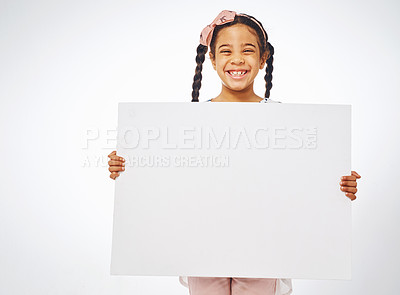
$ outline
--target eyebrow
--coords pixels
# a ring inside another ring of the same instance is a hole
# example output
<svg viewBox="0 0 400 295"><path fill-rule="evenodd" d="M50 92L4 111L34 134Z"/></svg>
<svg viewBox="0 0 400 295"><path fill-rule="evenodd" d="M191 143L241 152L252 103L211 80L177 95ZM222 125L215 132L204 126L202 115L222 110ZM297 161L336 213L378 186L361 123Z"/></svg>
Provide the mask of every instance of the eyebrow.
<svg viewBox="0 0 400 295"><path fill-rule="evenodd" d="M256 47L254 44L250 43L245 43L241 45L244 46L253 46L255 49ZM226 46L230 47L232 45L228 44L223 44L221 45L220 45L218 49L219 49L224 46Z"/></svg>

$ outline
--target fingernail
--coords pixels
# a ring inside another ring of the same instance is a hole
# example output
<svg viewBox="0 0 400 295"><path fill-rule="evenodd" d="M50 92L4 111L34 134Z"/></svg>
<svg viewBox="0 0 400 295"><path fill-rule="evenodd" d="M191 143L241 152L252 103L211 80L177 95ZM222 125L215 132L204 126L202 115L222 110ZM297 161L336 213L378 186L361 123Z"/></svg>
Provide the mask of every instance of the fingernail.
<svg viewBox="0 0 400 295"><path fill-rule="evenodd" d="M126 168L122 167L122 171L123 170Z"/></svg>
<svg viewBox="0 0 400 295"><path fill-rule="evenodd" d="M343 185L343 182L341 180L340 185Z"/></svg>

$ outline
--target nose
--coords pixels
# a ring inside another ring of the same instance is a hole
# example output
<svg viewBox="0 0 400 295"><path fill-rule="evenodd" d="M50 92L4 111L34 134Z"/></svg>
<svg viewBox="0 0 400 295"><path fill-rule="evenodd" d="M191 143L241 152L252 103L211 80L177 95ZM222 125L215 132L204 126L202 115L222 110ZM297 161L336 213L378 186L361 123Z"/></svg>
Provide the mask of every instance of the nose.
<svg viewBox="0 0 400 295"><path fill-rule="evenodd" d="M244 61L243 57L239 54L234 56L233 56L231 60L231 64L243 64L244 62Z"/></svg>

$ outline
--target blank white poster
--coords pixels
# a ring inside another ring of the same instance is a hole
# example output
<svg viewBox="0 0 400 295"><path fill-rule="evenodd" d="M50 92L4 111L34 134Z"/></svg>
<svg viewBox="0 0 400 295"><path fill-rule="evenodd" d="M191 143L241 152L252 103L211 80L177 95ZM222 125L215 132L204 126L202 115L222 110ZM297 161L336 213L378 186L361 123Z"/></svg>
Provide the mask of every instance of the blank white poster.
<svg viewBox="0 0 400 295"><path fill-rule="evenodd" d="M119 104L117 155L124 157L126 161L125 169L116 180L111 273L118 275L173 276L248 277L324 279L349 279L351 275L351 202L340 189L340 176L351 174L351 105L290 104L217 102L211 103L175 103L137 102Z"/></svg>

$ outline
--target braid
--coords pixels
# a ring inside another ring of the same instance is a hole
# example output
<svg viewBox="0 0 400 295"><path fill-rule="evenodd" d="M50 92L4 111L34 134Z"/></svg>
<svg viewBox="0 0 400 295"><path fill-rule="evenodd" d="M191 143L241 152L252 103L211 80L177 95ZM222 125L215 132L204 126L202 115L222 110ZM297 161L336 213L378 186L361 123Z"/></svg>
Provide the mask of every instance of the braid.
<svg viewBox="0 0 400 295"><path fill-rule="evenodd" d="M197 48L197 52L196 61L197 65L195 70L195 74L193 79L192 90L193 88L192 95L192 102L199 102L198 98L199 96L199 90L201 87L202 73L201 75L204 59L205 61L205 55L208 49L208 47L200 44Z"/></svg>
<svg viewBox="0 0 400 295"><path fill-rule="evenodd" d="M264 79L266 83L266 87L265 98L269 98L270 94L270 91L272 87L272 83L273 59L274 50L273 46L268 42L267 43L267 48L269 52L270 55L266 62L266 74L264 78Z"/></svg>

